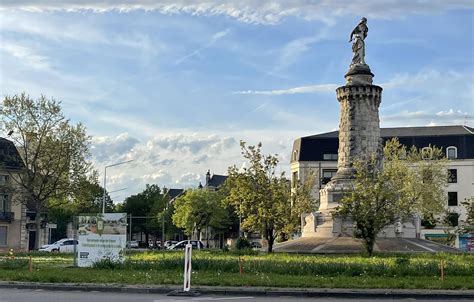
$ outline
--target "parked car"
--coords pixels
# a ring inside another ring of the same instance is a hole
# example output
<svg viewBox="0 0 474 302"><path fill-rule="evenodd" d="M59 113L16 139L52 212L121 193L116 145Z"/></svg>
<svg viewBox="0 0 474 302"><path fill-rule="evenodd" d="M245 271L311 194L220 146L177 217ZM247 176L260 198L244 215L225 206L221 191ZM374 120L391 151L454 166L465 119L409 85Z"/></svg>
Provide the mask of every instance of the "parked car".
<svg viewBox="0 0 474 302"><path fill-rule="evenodd" d="M39 248L39 251L46 252L59 252L59 248L62 243L68 240L72 240L74 239L63 238L51 244L48 244L44 245Z"/></svg>
<svg viewBox="0 0 474 302"><path fill-rule="evenodd" d="M130 248L139 248L139 242L135 240L131 240L133 241L129 241L127 245Z"/></svg>
<svg viewBox="0 0 474 302"><path fill-rule="evenodd" d="M252 248L255 249L261 249L262 247L261 243L256 241L251 241L253 242L250 242Z"/></svg>
<svg viewBox="0 0 474 302"><path fill-rule="evenodd" d="M170 249L175 245L179 242L178 241L170 240L166 241L165 240L164 247L166 249Z"/></svg>
<svg viewBox="0 0 474 302"><path fill-rule="evenodd" d="M184 249L188 242L191 244L193 249L198 249L196 248L202 249L204 248L204 244L200 241L194 240L186 240L179 242L169 249L176 250Z"/></svg>
<svg viewBox="0 0 474 302"><path fill-rule="evenodd" d="M74 251L74 246L77 246L78 244L78 240L72 239L67 239L59 245L59 252L62 253L73 253Z"/></svg>

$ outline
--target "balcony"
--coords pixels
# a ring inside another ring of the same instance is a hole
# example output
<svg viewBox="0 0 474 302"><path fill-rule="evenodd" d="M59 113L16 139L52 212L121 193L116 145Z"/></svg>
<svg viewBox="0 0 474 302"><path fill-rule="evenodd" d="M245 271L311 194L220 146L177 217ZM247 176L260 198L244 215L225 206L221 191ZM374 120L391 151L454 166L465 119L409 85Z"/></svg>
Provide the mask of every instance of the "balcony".
<svg viewBox="0 0 474 302"><path fill-rule="evenodd" d="M0 212L0 222L6 222L11 223L14 218L14 212L2 212L4 211Z"/></svg>

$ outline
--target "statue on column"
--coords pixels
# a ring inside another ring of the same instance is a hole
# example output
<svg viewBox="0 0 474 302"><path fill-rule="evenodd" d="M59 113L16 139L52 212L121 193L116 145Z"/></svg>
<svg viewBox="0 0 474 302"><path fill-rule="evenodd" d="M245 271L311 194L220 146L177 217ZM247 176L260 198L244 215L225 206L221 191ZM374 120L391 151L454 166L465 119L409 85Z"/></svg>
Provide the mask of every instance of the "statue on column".
<svg viewBox="0 0 474 302"><path fill-rule="evenodd" d="M349 42L353 42L352 47L353 54L353 58L350 66L361 64L366 66L365 59L365 44L364 40L367 36L368 29L367 24L367 20L364 16L357 26L353 30L351 33Z"/></svg>

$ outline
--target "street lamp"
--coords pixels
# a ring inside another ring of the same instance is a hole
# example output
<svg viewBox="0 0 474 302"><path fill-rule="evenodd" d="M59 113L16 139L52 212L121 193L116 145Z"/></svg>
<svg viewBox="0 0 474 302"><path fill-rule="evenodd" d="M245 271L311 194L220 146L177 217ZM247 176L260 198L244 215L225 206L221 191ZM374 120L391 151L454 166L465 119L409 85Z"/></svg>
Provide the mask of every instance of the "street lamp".
<svg viewBox="0 0 474 302"><path fill-rule="evenodd" d="M164 222L165 211L167 210L168 202L167 203L168 194L170 191L170 189L168 189L164 195L163 197L164 205L164 209L162 213L162 231L161 248L164 249L165 235L165 220Z"/></svg>
<svg viewBox="0 0 474 302"><path fill-rule="evenodd" d="M134 161L132 160L126 160L128 161L124 161L116 163L110 165L106 165L104 168L104 176L103 193L102 211L102 213L105 213L105 209L106 191L106 174L107 168L120 165Z"/></svg>

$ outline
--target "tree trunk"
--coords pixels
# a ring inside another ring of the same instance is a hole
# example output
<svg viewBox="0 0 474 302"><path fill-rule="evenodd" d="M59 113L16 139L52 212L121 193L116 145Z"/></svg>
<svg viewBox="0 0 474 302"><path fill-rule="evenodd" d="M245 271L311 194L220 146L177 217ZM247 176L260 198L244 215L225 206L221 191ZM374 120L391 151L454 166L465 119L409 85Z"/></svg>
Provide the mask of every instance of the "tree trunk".
<svg viewBox="0 0 474 302"><path fill-rule="evenodd" d="M275 238L273 234L273 230L269 230L268 229L266 238L268 242L268 247L267 251L268 253L272 253L273 251L273 246L275 239Z"/></svg>
<svg viewBox="0 0 474 302"><path fill-rule="evenodd" d="M36 250L40 248L41 247L40 243L41 235L40 236L41 230L41 205L38 201L36 204L36 205L35 228L36 226L35 238L35 242L34 249Z"/></svg>
<svg viewBox="0 0 474 302"><path fill-rule="evenodd" d="M365 241L366 249L370 257L371 255L372 257L373 252L373 248L375 243L375 237L373 238L366 238Z"/></svg>

